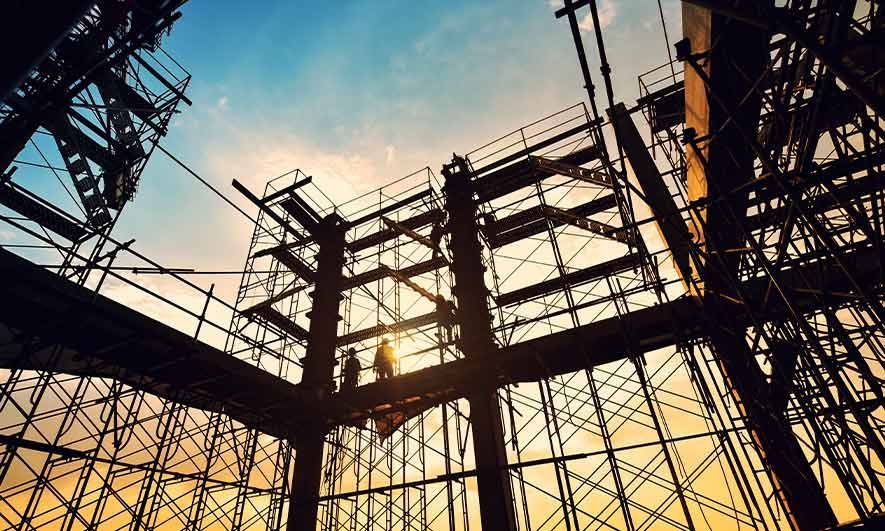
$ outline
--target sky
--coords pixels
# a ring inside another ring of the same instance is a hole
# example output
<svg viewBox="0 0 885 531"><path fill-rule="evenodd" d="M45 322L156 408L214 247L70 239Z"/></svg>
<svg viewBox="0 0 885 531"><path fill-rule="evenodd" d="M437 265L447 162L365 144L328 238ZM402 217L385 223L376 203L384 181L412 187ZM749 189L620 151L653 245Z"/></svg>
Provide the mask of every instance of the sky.
<svg viewBox="0 0 885 531"><path fill-rule="evenodd" d="M194 104L176 116L162 145L251 214L256 210L229 186L234 177L261 194L265 180L297 167L312 175L320 188L343 199L428 166L436 173L453 152L463 153L503 134L586 98L567 21L553 17L557 2L550 0L399 2L389 0L325 2L190 0L163 47L193 75L188 93ZM242 269L251 230L249 222L158 151L147 165L135 201L126 207L114 235L120 240L136 239L135 247L166 266L205 269ZM601 0L600 16L618 100L633 102L638 96L637 75L668 61L657 1ZM597 90L604 95L588 8L578 14ZM672 41L679 32L679 2L669 0L662 2ZM222 282L218 294L231 297L236 282Z"/></svg>

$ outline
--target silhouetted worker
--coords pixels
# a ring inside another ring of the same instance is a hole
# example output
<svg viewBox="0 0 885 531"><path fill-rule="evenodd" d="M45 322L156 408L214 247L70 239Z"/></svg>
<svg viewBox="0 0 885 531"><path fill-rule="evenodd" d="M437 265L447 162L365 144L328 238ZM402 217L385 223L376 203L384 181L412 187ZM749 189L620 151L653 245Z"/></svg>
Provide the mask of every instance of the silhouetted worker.
<svg viewBox="0 0 885 531"><path fill-rule="evenodd" d="M359 383L361 364L357 358L355 349L352 347L348 349L346 360L344 364L344 378L342 384L342 391L346 391L353 390Z"/></svg>
<svg viewBox="0 0 885 531"><path fill-rule="evenodd" d="M394 349L388 338L383 338L376 351L375 360L375 370L379 380L392 377L394 373L395 356Z"/></svg>
<svg viewBox="0 0 885 531"><path fill-rule="evenodd" d="M445 227L441 222L436 222L433 226L430 235L430 240L434 247L433 250L433 257L435 258L441 251L440 244L445 231Z"/></svg>
<svg viewBox="0 0 885 531"><path fill-rule="evenodd" d="M450 344L453 340L452 329L456 323L455 308L453 303L447 300L441 295L437 294L435 300L436 309L435 310L438 323L446 329L447 340Z"/></svg>

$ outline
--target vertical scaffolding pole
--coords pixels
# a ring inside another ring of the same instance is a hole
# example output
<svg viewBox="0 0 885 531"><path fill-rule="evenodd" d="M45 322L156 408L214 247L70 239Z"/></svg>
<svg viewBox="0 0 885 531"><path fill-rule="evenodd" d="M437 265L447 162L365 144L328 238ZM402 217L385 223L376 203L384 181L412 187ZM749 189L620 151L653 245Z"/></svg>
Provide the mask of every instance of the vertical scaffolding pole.
<svg viewBox="0 0 885 531"><path fill-rule="evenodd" d="M303 364L302 384L320 397L331 396L339 315L338 315L344 258L345 229L341 218L336 214L329 214L316 227L315 237L319 245L312 309L310 314L309 341ZM316 529L319 491L322 473L324 443L327 427L321 419L298 432L295 443L296 453L287 527L288 531L306 531Z"/></svg>
<svg viewBox="0 0 885 531"><path fill-rule="evenodd" d="M487 301L480 244L478 240L477 212L470 177L471 173L465 159L455 156L452 164L443 166L442 172L445 178L446 209L449 217L450 245L454 283L453 292L459 304L458 317L461 347L466 356L473 357L492 354L495 349L491 328L491 316ZM509 477L501 416L496 391L496 381L491 380L473 382L473 388L467 395L470 406L470 413L482 526L484 530L515 531L516 527L512 492Z"/></svg>

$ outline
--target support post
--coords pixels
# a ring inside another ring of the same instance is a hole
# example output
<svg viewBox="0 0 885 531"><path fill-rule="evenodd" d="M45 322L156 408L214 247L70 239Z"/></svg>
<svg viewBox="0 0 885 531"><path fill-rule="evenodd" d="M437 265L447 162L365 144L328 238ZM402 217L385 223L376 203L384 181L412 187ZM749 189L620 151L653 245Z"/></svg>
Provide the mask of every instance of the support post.
<svg viewBox="0 0 885 531"><path fill-rule="evenodd" d="M458 321L460 329L460 347L468 358L493 355L496 349L491 332L491 316L487 301L487 289L484 282L481 250L477 235L479 231L476 221L477 214L470 177L471 173L465 159L456 156L452 164L444 165L446 209L448 213L452 260L451 269L455 278L454 295L458 302ZM465 395L469 402L482 527L486 531L515 531L516 526L512 491L509 478L501 415L498 403L494 375L490 374L488 380L473 382L474 388Z"/></svg>
<svg viewBox="0 0 885 531"><path fill-rule="evenodd" d="M746 342L744 328L728 317L735 309L718 295L731 292L730 285L739 281L740 254L726 251L745 246L745 235L739 228L745 225L748 202L748 191L730 193L755 178L754 165L755 155L741 135L741 131L757 131L761 109L761 97L754 83L762 74L769 61L770 32L720 15L705 7L682 3L684 40L677 48L678 54L693 66L685 69L686 129L695 132L686 153L686 176L689 201L703 201L730 192L728 199L692 211L692 223L688 226L700 248L700 264L695 263L699 279L694 285L701 298L706 314L717 317L717 325L710 329L710 342L735 401L743 414L755 444L774 484L775 490L794 528L801 530L818 529L836 524L836 518L807 458L782 411L774 410L765 377ZM760 10L773 3L767 0L753 5Z"/></svg>
<svg viewBox="0 0 885 531"><path fill-rule="evenodd" d="M317 227L316 234L319 247L312 305L307 352L303 362L303 372L301 384L320 399L328 398L332 395L333 375L339 313L340 294L343 275L345 232L343 221L337 214L331 214L323 219ZM288 531L310 531L316 529L324 445L327 427L323 419L318 418L316 422L308 424L296 434L295 443L296 452L287 526Z"/></svg>

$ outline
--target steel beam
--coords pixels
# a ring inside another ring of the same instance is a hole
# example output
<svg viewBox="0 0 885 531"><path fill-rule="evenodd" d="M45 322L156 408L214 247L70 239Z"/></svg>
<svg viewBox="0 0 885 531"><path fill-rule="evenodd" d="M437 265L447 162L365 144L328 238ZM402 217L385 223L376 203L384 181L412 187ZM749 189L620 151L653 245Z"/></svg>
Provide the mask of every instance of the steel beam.
<svg viewBox="0 0 885 531"><path fill-rule="evenodd" d="M691 268L689 256L689 249L691 237L672 196L633 121L623 103L619 103L607 111L621 146L623 147L640 187L645 195L644 199L655 217L655 223L664 241L672 254L677 270L686 286L691 286Z"/></svg>
<svg viewBox="0 0 885 531"><path fill-rule="evenodd" d="M370 383L320 401L302 385L294 385L93 292L76 285L5 250L0 250L0 301L0 369L49 370L62 373L115 379L134 387L188 406L223 412L244 425L284 439L298 433L306 416L321 416L336 424L350 418L383 414L417 398L430 404L466 397L470 385L479 377L493 378L497 387L516 382L530 382L624 359L628 352L641 354L705 335L703 307L697 298L683 298L561 332L399 376L383 382ZM802 312L816 312L822 303L838 307L851 301L852 287L835 265L824 260L786 266L783 280L795 307ZM881 289L882 273L875 248L869 246L846 250L842 258L858 282ZM769 279L761 276L742 285L753 312L768 320L784 319L787 309L775 298L765 299ZM590 359L576 354L574 344L594 344ZM750 325L745 314L734 308L735 328ZM50 367L45 365L57 344L63 348L59 361ZM40 347L25 349L21 337L39 338ZM806 278L823 278L825 283L804 290ZM196 378L212 377L198 386L190 385ZM635 331L627 344L623 329ZM230 389L242 389L233 396Z"/></svg>
<svg viewBox="0 0 885 531"><path fill-rule="evenodd" d="M225 414L247 426L278 437L289 438L299 429L307 398L298 386L225 353L108 298L82 287L0 248L0 350L0 367L7 369L37 370L114 379L132 387L187 406Z"/></svg>
<svg viewBox="0 0 885 531"><path fill-rule="evenodd" d="M348 226L353 228L372 220L396 211L417 201L422 200L431 194L431 189L426 189L413 194L386 206L377 211L362 216L352 221L348 222Z"/></svg>
<svg viewBox="0 0 885 531"><path fill-rule="evenodd" d="M343 278L345 228L342 219L335 213L323 219L315 228L314 235L319 245L318 262L306 356L303 361L302 388L321 400L331 396L339 315L340 292ZM323 450L327 428L323 418L315 418L306 423L304 429L295 442L296 452L287 529L292 530L311 530L316 528L318 501L323 459Z"/></svg>
<svg viewBox="0 0 885 531"><path fill-rule="evenodd" d="M59 235L72 242L77 242L86 236L87 230L74 219L55 210L27 194L23 189L10 182L0 182L0 204L38 223L43 227Z"/></svg>
<svg viewBox="0 0 885 531"><path fill-rule="evenodd" d="M381 336L387 333L400 333L422 327L437 322L437 316L436 312L432 312L389 324L380 324L367 328L359 330L340 336L337 341L338 346L344 346Z"/></svg>
<svg viewBox="0 0 885 531"><path fill-rule="evenodd" d="M270 207L263 202L253 194L243 185L234 178L231 183L233 187L247 198L251 202L268 215L271 219L284 228L284 230L294 237L297 242L306 238L294 228Z"/></svg>
<svg viewBox="0 0 885 531"><path fill-rule="evenodd" d="M347 244L347 248L352 252L356 253L397 237L400 233L390 228L386 228L378 232L373 233L350 242ZM409 229L416 230L433 223L441 222L444 217L443 211L434 209L414 216L405 220L399 221L398 224Z"/></svg>
<svg viewBox="0 0 885 531"><path fill-rule="evenodd" d="M446 209L449 215L450 245L452 256L451 268L455 281L453 292L461 308L456 316L461 336L461 348L467 357L473 359L494 355L496 350L491 329L491 317L487 300L488 290L485 285L480 244L478 238L477 212L469 167L463 158L456 157L452 164L444 166L442 172L445 178ZM472 425L473 447L476 465L482 528L487 531L516 531L513 497L510 482L500 409L497 396L497 383L493 378L479 377L473 381L466 395L470 405L470 418Z"/></svg>
<svg viewBox="0 0 885 531"><path fill-rule="evenodd" d="M639 355L689 340L706 337L710 318L701 299L697 297L685 297L671 302L634 311L620 317L613 317L497 349L493 354L454 361L395 377L384 384L370 383L336 397L329 405L328 415L334 422L385 413L407 404L412 408L418 399L430 405L467 396L469 386L475 379L494 375L499 387L512 383L533 382L553 376L566 374L625 359L630 352ZM837 306L850 302L853 291L850 284L833 263L812 261L807 263L787 264L782 279L785 287L792 295L791 302L798 311L805 313L818 311L822 304ZM788 309L775 297L766 297L768 277L759 277L742 284L751 311L763 321L784 319ZM843 256L857 281L869 286L882 284L882 272L876 251L871 245L845 251ZM733 303L729 308L733 328L743 330L752 324L745 308ZM581 344L594 346L588 357L580 355L575 346ZM806 289L804 279L823 278L825 283ZM622 331L626 329L633 333L628 337ZM709 297L722 298L711 293Z"/></svg>
<svg viewBox="0 0 885 531"><path fill-rule="evenodd" d="M539 205L488 223L483 229L491 248L498 248L548 230L548 223L555 228L563 225L565 223L556 219L549 220L545 218ZM582 217L588 217L616 207L617 201L614 194L609 194L565 210L569 214Z"/></svg>
<svg viewBox="0 0 885 531"><path fill-rule="evenodd" d="M343 289L352 289L381 279L390 276L391 270L385 266L354 275L344 280ZM409 278L427 273L433 271L449 264L443 256L437 256L426 261L411 265L397 271L398 275Z"/></svg>
<svg viewBox="0 0 885 531"><path fill-rule="evenodd" d="M640 258L635 252L605 262L559 276L506 293L497 296L495 300L500 307L524 302L559 291L569 286L573 289L583 284L628 270L638 268L641 264Z"/></svg>
<svg viewBox="0 0 885 531"><path fill-rule="evenodd" d="M0 101L2 101L24 81L30 72L40 64L45 58L68 34L87 11L95 4L95 0L72 0L60 3L46 0L30 0L7 3L4 8L2 36L2 49L6 50L4 68L0 70Z"/></svg>
<svg viewBox="0 0 885 531"><path fill-rule="evenodd" d="M479 176L474 181L474 188L480 202L487 202L507 195L527 186L532 185L558 173L552 169L539 167L535 160L527 158L506 166L499 167L502 161L512 159L511 155L486 166L474 173ZM600 154L599 148L595 146L589 146L572 152L554 161L572 166L579 166L599 158ZM541 149L543 142L524 151L525 157L535 149ZM579 130L589 129L588 125L581 125ZM482 173L493 168L499 168L487 173Z"/></svg>
<svg viewBox="0 0 885 531"><path fill-rule="evenodd" d="M318 265L310 319L307 352L304 359L301 385L307 392L321 400L327 399L332 393L339 311L340 295L343 279L345 235L346 230L343 220L336 214L329 214L317 224L313 233L319 245L317 261ZM322 417L311 415L295 442L296 452L287 526L288 531L307 531L316 529L319 493L322 474L324 443L328 427Z"/></svg>

